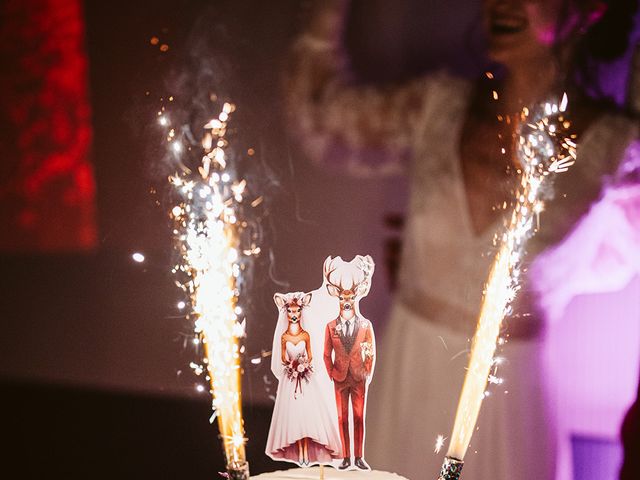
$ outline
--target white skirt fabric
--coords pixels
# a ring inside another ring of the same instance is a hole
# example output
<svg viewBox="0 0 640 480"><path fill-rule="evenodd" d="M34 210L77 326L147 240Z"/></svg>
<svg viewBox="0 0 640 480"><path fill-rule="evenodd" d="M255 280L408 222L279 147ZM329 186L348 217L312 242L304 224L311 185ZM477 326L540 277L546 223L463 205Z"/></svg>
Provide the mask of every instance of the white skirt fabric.
<svg viewBox="0 0 640 480"><path fill-rule="evenodd" d="M378 350L377 370L370 387L365 456L373 468L392 471L413 480L436 479L446 452L467 364L471 341L462 334L420 317L400 304L396 304ZM541 340L529 341L510 341L496 354L504 359L498 371L498 376L504 379L504 384L488 386L490 394L483 402L478 423L465 459L462 478L470 480L552 480L555 475L555 425L545 387ZM447 438L440 453L433 452L438 434Z"/></svg>
<svg viewBox="0 0 640 480"><path fill-rule="evenodd" d="M310 464L327 464L342 457L342 448L338 426L337 411L332 397L324 389L315 369L308 381L296 382L283 374L280 379L265 451L273 460L284 460L298 463L300 459L298 440L308 439L308 459ZM305 340L296 344L286 342L287 358L291 360L307 354Z"/></svg>

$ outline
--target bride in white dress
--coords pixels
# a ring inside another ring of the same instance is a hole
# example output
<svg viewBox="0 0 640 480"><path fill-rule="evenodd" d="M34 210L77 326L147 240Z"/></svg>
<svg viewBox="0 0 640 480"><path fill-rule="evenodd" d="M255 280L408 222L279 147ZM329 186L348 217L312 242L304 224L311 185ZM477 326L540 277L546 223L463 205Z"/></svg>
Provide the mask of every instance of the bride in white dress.
<svg viewBox="0 0 640 480"><path fill-rule="evenodd" d="M272 353L272 371L279 381L275 404L266 447L266 454L273 459L289 461L302 465L329 464L341 456L341 448L335 404L330 401L321 385L315 368L310 335L301 325L303 309L309 305L311 294L296 293L276 294L274 300L279 310L279 317L274 338Z"/></svg>
<svg viewBox="0 0 640 480"><path fill-rule="evenodd" d="M585 95L584 89L595 85L572 83L575 77L587 82L592 78L576 68L592 66L579 53L595 61L615 58L623 52L636 2L604 1L597 3L607 11L594 10L596 3L516 0L483 0L490 60L501 63L507 73L502 79L490 74L474 83L442 73L418 78L404 85L385 88L352 83L343 38L350 0L317 0L318 10L308 30L296 44L286 91L295 135L316 162L355 175L409 173L411 196L406 222L398 290L380 350L381 364L370 402L371 421L367 449L371 461L379 467L414 479L436 474L444 454L429 455L437 436L451 431L482 294L482 288L494 253L493 237L503 223L496 205L508 205L516 182L517 159L512 156L514 128L522 107L558 91L568 91L571 117L579 139L578 159L570 174L557 178L555 199L547 204L541 219L544 227L530 242L527 262L535 262L543 252L560 243L600 194L603 178L615 170L628 144L638 136L637 122ZM542 360L546 316L533 306L534 295L520 295L519 311L533 313L508 320L508 343L500 349L505 360L498 371L505 384L493 386L483 406L465 463L464 478L502 480L552 480L557 456L555 425ZM574 288L563 281L550 286L555 290ZM531 278L528 290L535 290L535 278ZM562 2L567 11L557 10Z"/></svg>

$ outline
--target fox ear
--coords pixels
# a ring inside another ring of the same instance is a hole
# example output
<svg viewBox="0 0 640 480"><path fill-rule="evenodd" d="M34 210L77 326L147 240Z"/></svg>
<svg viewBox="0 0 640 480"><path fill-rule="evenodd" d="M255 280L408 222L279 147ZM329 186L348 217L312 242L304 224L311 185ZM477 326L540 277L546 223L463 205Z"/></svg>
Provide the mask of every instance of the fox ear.
<svg viewBox="0 0 640 480"><path fill-rule="evenodd" d="M275 303L279 310L280 309L286 304L286 301L283 295L279 293L276 293L273 298Z"/></svg>
<svg viewBox="0 0 640 480"><path fill-rule="evenodd" d="M310 304L312 297L312 293L309 293L305 295L302 300L302 304L303 306L307 306Z"/></svg>
<svg viewBox="0 0 640 480"><path fill-rule="evenodd" d="M338 297L340 295L340 291L339 290L335 285L329 284L327 286L328 293L332 296L334 297Z"/></svg>

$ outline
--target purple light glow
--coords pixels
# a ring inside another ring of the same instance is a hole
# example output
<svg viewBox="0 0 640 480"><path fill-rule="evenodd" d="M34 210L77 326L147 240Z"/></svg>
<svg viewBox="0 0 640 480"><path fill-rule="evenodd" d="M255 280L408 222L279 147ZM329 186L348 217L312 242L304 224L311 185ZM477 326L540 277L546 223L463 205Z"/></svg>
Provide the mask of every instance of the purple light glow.
<svg viewBox="0 0 640 480"><path fill-rule="evenodd" d="M570 438L575 435L602 439L617 443L622 419L636 395L639 372L640 343L640 185L635 178L638 172L632 168L640 158L637 145L632 145L616 177L615 184L606 188L601 198L580 221L563 243L539 256L531 269L532 279L541 299L540 303L550 320L546 354L549 388L555 399L560 451L558 480L572 479Z"/></svg>
<svg viewBox="0 0 640 480"><path fill-rule="evenodd" d="M640 278L636 277L627 287L620 291L611 293L580 295L569 303L560 321L551 325L548 334L546 357L549 389L554 399L559 443L559 473L555 480L570 480L574 478L571 469L575 460L571 458L571 436L594 438L618 444L620 426L627 409L634 400L637 391L640 330L640 304ZM604 463L605 458L590 460Z"/></svg>

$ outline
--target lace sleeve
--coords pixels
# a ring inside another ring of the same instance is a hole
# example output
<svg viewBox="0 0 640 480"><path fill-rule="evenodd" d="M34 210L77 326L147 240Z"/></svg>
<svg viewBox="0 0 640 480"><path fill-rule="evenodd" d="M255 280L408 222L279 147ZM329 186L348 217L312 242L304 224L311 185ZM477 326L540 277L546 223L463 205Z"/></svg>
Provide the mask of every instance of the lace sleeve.
<svg viewBox="0 0 640 480"><path fill-rule="evenodd" d="M351 78L346 57L339 45L307 35L302 36L295 45L292 62L287 79L287 98L292 130L313 161L324 166L337 167L346 172L360 176L402 174L412 149L412 141L423 114L429 90L428 78L419 79L404 85L384 88L368 86L355 86Z"/></svg>
<svg viewBox="0 0 640 480"><path fill-rule="evenodd" d="M598 188L591 189L594 196L585 197L583 202L574 194L572 200L586 205L587 211L577 216L566 208L562 210L563 217L575 220L569 223L570 231L562 240L543 251L534 261L530 269L535 291L539 294L540 304L552 320L560 319L571 299L578 295L617 291L625 287L635 275L640 274L640 149L637 124L622 117L607 117L588 141L587 149L583 157L587 171L576 180L581 184L598 181ZM611 166L617 170L612 177L605 177ZM550 227L554 228L561 223L557 220ZM599 190L604 180L605 187Z"/></svg>

